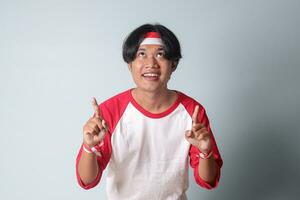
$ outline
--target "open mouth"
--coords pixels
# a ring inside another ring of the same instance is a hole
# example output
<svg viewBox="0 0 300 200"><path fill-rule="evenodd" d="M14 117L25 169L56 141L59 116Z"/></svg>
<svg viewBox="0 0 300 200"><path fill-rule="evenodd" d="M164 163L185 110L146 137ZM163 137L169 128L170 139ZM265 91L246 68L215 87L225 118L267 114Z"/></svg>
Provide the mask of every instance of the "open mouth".
<svg viewBox="0 0 300 200"><path fill-rule="evenodd" d="M145 73L141 75L143 76L141 77L143 77L147 80L158 80L159 76L159 74L157 73Z"/></svg>

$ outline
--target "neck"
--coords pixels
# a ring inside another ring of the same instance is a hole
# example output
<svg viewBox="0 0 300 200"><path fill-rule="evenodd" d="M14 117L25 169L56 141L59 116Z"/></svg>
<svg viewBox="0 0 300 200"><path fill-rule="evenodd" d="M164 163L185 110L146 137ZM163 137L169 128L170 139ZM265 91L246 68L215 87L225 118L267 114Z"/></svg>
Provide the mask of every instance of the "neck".
<svg viewBox="0 0 300 200"><path fill-rule="evenodd" d="M177 96L175 92L167 89L163 91L157 92L152 92L140 90L139 88L135 88L132 92L133 97L138 104L148 111L154 113L159 113L164 111L168 109L176 100Z"/></svg>

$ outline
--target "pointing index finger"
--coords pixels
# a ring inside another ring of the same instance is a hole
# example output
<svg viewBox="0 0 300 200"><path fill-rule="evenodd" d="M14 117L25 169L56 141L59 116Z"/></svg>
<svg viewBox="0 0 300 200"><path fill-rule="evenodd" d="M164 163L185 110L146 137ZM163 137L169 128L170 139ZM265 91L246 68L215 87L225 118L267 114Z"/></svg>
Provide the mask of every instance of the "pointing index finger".
<svg viewBox="0 0 300 200"><path fill-rule="evenodd" d="M95 114L95 116L102 119L101 115L97 101L95 97L93 97L92 104Z"/></svg>
<svg viewBox="0 0 300 200"><path fill-rule="evenodd" d="M196 106L193 113L192 118L193 124L196 123L198 123L198 117L199 109L199 105L196 105Z"/></svg>
<svg viewBox="0 0 300 200"><path fill-rule="evenodd" d="M95 97L93 97L92 104L95 114L95 116L101 120L101 123L106 133L108 130L106 123L103 118L101 113L101 109L100 111L99 106Z"/></svg>

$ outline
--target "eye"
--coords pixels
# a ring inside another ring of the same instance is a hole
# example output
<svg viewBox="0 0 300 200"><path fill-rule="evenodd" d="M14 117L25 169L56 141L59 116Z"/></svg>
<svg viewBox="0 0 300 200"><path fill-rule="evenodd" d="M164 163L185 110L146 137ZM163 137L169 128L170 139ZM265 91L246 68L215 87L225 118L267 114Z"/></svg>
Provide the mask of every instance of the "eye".
<svg viewBox="0 0 300 200"><path fill-rule="evenodd" d="M138 53L137 51L137 56L140 57L145 57L146 54L144 53L146 52L140 51Z"/></svg>
<svg viewBox="0 0 300 200"><path fill-rule="evenodd" d="M165 57L165 52L164 51L161 51L157 52L157 53L156 57L161 58Z"/></svg>

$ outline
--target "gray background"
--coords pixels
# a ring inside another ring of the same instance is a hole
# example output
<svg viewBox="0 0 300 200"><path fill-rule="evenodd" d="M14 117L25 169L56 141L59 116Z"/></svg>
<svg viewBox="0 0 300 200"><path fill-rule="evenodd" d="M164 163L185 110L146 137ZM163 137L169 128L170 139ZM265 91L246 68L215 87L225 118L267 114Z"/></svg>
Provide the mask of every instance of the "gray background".
<svg viewBox="0 0 300 200"><path fill-rule="evenodd" d="M209 191L197 187L190 172L190 186L188 193L189 199L273 199L296 199L300 194L299 190L300 166L299 128L300 94L299 90L300 38L300 0L248 1L238 0L216 1L157 1L95 1L55 0L33 1L0 0L0 7L0 163L0 199L105 199L105 179L93 190L85 191L78 186L75 177L75 158L82 139L82 126L92 114L91 99L94 95L100 102L134 85L126 66L122 60L121 53L122 41L128 33L138 26L147 22L158 22L170 28L178 37L182 46L183 58L170 82L170 88L180 90L197 99L206 107L217 142L224 161L221 180L217 190Z"/></svg>

